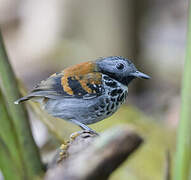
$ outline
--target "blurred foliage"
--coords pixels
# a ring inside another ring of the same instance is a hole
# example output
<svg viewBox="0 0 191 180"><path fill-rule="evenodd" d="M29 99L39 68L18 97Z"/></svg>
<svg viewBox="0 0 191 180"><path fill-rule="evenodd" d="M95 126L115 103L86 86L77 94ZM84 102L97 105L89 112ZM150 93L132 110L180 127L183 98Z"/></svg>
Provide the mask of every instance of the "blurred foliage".
<svg viewBox="0 0 191 180"><path fill-rule="evenodd" d="M36 145L33 138L30 128L27 114L25 109L23 105L15 106L14 101L20 97L20 94L17 85L16 79L14 73L10 64L8 58L5 48L2 35L0 30L0 78L1 82L0 87L2 93L0 99L1 113L0 122L1 120L0 134L1 152L2 157L0 167L2 171L5 176L6 180L12 180L16 175L18 179L33 179L43 174L43 165L41 162L39 153ZM15 162L12 164L9 163ZM8 167L10 166L10 170Z"/></svg>
<svg viewBox="0 0 191 180"><path fill-rule="evenodd" d="M5 106L5 103L3 99L2 94L0 94L0 115L1 113L0 124L1 124L0 129L0 167L2 170L5 179L14 179L18 180L23 178L27 175L24 174L26 173L23 169L23 164L21 156L21 152L19 151L19 147L17 138L15 134L15 130L12 123Z"/></svg>
<svg viewBox="0 0 191 180"><path fill-rule="evenodd" d="M179 180L189 180L191 177L191 110L190 112L191 104L191 84L190 79L191 81L191 21L191 1L189 1L189 16L187 22L188 22L187 39L187 44L185 61L183 78L182 87L182 97L181 114L179 126L178 131L177 146L176 161L174 175L174 179Z"/></svg>

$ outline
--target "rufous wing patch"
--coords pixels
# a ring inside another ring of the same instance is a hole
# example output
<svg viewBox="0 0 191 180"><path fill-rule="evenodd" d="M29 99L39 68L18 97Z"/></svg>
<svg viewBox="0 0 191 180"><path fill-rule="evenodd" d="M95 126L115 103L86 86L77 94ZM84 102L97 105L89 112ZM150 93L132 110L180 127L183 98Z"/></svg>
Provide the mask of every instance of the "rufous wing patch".
<svg viewBox="0 0 191 180"><path fill-rule="evenodd" d="M67 77L64 75L61 79L61 83L63 87L63 89L66 93L70 95L74 95L73 91L69 85L68 81L68 77Z"/></svg>
<svg viewBox="0 0 191 180"><path fill-rule="evenodd" d="M74 93L68 82L68 78L70 78L74 80L78 80L82 88L88 93L93 93L93 91L92 89L88 87L88 84L97 84L101 83L101 74L97 72L96 65L94 62L84 62L86 63L81 63L65 69L66 70L62 71L63 76L61 79L61 83L63 87L63 90L69 94L70 95L74 95Z"/></svg>

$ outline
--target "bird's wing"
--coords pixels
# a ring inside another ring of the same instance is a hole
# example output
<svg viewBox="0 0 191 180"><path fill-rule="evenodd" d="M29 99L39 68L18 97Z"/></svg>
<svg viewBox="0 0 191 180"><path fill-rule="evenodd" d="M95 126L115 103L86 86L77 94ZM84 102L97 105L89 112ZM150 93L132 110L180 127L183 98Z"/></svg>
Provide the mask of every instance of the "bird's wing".
<svg viewBox="0 0 191 180"><path fill-rule="evenodd" d="M74 73L68 74L63 71L63 72L54 74L47 79L43 81L42 81L34 87L32 91L26 96L22 98L15 102L16 104L36 97L45 97L53 99L63 98L71 98L71 97L87 99L91 99L101 95L104 93L104 89L102 83L102 74L98 72L93 72L81 75L76 74Z"/></svg>

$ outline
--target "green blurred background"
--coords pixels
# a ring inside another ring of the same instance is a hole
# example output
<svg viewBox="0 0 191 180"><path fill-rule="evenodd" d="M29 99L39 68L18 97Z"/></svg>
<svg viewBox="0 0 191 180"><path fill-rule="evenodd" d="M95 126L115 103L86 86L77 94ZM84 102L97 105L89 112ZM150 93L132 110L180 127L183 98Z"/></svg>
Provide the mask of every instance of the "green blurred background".
<svg viewBox="0 0 191 180"><path fill-rule="evenodd" d="M129 88L129 95L126 103L113 117L91 126L95 129L100 132L112 126L120 124L126 124L134 128L145 138L145 142L139 150L120 168L111 176L112 180L119 179L142 180L163 179L165 170L166 151L174 152L175 146L175 132L179 118L181 77L185 50L187 10L188 5L186 0L93 0L21 0L0 0L0 23L11 62L19 80L29 89L37 83L53 73L61 71L66 67L77 63L102 57L115 55L127 57L135 63L138 69L153 77L150 81L137 80L132 83ZM79 130L79 128L62 120L56 120L41 112L34 113L39 106L33 104L33 108L28 107L30 114L33 134L42 154L44 161L48 162L53 157L55 150L60 144L60 139L67 139L72 132ZM39 120L46 120L49 124L48 128ZM48 131L51 125L52 130L50 134Z"/></svg>

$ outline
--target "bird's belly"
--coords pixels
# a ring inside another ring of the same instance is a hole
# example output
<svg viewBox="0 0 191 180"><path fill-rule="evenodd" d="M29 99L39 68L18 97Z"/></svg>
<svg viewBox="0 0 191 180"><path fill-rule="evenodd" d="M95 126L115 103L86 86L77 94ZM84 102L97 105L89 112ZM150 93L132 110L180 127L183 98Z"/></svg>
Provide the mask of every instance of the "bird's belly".
<svg viewBox="0 0 191 180"><path fill-rule="evenodd" d="M44 107L47 112L53 116L64 119L69 121L71 120L75 120L79 121L84 124L92 124L102 120L112 115L112 114L116 112L120 105L125 101L127 95L127 91L123 93L119 94L114 97L113 96L103 95L99 97L91 99L86 99L88 100L82 99L70 98L56 99L58 100L49 99Z"/></svg>

